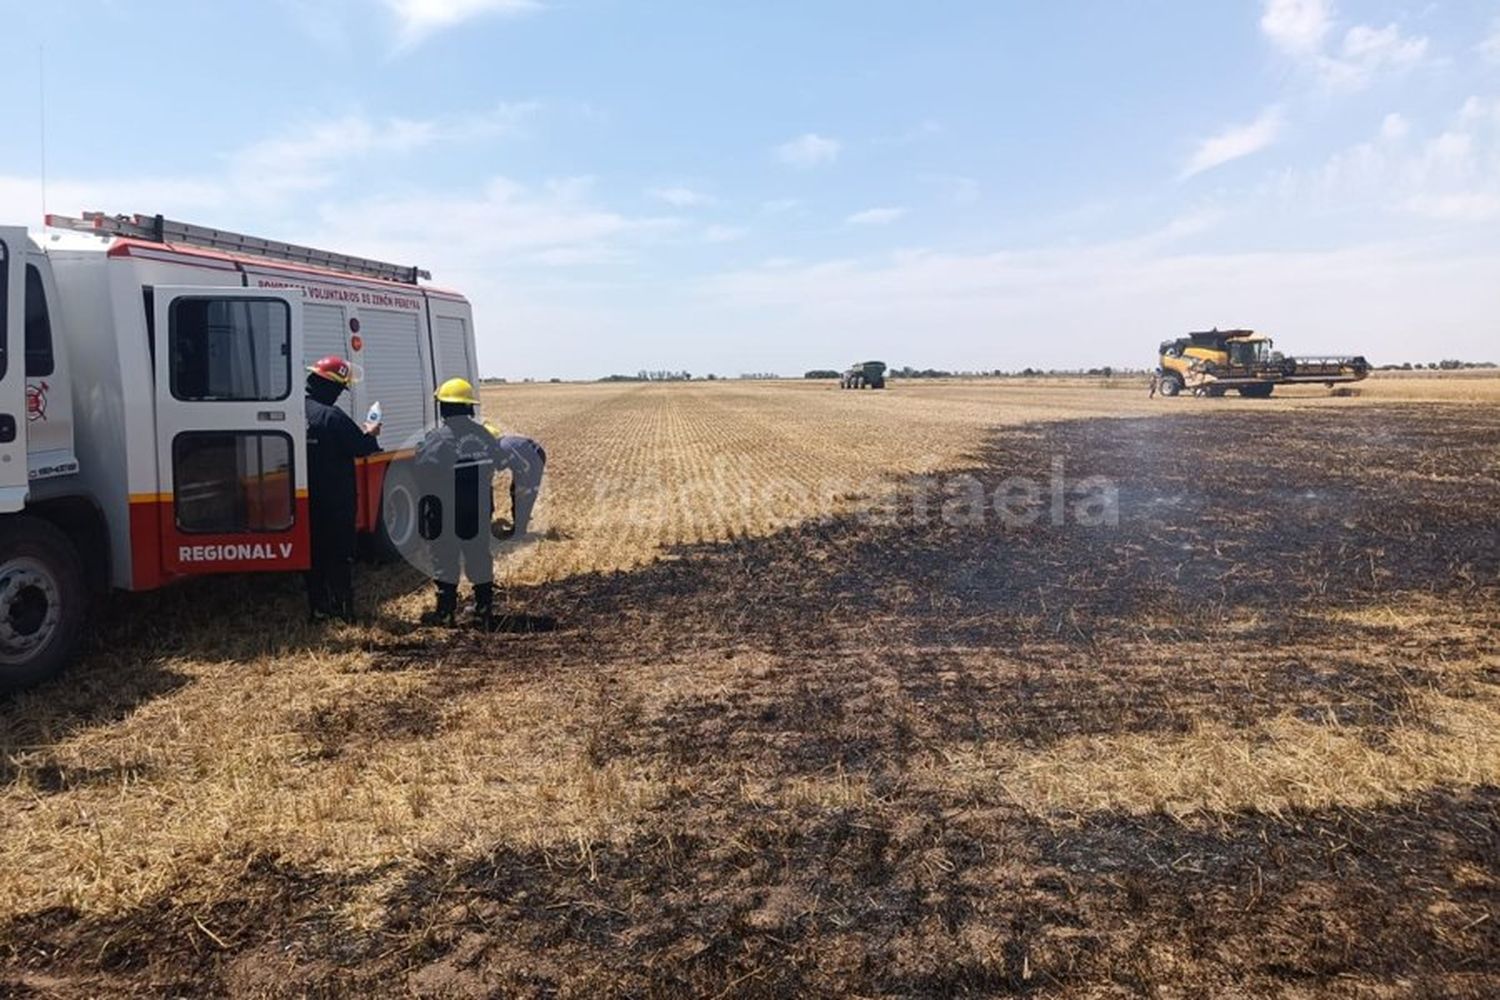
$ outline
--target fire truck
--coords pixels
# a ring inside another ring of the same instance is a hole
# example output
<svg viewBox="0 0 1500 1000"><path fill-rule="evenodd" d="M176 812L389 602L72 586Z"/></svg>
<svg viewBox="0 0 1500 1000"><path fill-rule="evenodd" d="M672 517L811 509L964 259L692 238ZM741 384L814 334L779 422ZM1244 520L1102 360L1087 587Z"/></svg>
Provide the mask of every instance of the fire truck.
<svg viewBox="0 0 1500 1000"><path fill-rule="evenodd" d="M305 364L336 353L354 362L363 377L341 402L357 420L378 400L383 413L382 452L360 462L358 528L388 546L399 547L415 528L415 501L402 473L416 441L435 420L433 388L451 376L477 380L472 310L464 296L429 285L427 271L145 215L87 213L79 217L48 216L42 233L0 225L0 691L19 689L57 674L76 655L91 606L113 589L145 591L200 574L299 571L309 566L303 389Z"/></svg>

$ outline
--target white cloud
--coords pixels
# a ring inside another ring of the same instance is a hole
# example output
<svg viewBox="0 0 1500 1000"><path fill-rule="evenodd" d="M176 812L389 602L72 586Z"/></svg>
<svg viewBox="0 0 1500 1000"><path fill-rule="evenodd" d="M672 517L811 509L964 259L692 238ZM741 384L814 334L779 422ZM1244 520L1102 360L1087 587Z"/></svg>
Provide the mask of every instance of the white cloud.
<svg viewBox="0 0 1500 1000"><path fill-rule="evenodd" d="M1404 138L1410 132L1410 124L1402 114L1393 112L1386 115L1382 122L1380 133L1381 138L1389 142L1396 142Z"/></svg>
<svg viewBox="0 0 1500 1000"><path fill-rule="evenodd" d="M276 209L299 206L271 233L263 215L233 183L197 178L75 180L55 177L48 184L49 208L68 215L84 210L156 212L380 259L414 261L456 284L460 274L492 279L498 269L529 265L565 266L623 257L635 247L670 233L681 225L673 218L628 216L593 203L587 178L562 178L531 186L496 176L468 191L425 191L399 196L347 198L302 192ZM0 175L0 218L40 221L40 183L35 178Z"/></svg>
<svg viewBox="0 0 1500 1000"><path fill-rule="evenodd" d="M1377 68L1383 65L1409 65L1418 61L1425 55L1428 44L1426 37L1412 38L1404 36L1396 24L1392 23L1381 29L1360 25L1350 28L1345 37L1342 49L1343 56L1350 61Z"/></svg>
<svg viewBox="0 0 1500 1000"><path fill-rule="evenodd" d="M879 207L868 209L851 214L845 220L847 224L856 225L888 225L902 218L907 212L906 208L896 207Z"/></svg>
<svg viewBox="0 0 1500 1000"><path fill-rule="evenodd" d="M1205 208L1185 213L1170 220L1163 228L1138 239L1142 246L1163 247L1183 238L1198 235L1215 229L1226 219L1227 214L1224 210L1215 208Z"/></svg>
<svg viewBox="0 0 1500 1000"><path fill-rule="evenodd" d="M1346 34L1337 57L1323 56L1316 61L1318 72L1324 84L1336 90L1353 91L1363 89L1381 72L1404 70L1419 64L1426 55L1429 43L1426 37L1406 37L1394 23L1378 29L1363 25L1352 26Z"/></svg>
<svg viewBox="0 0 1500 1000"><path fill-rule="evenodd" d="M531 13L542 7L538 0L385 0L385 5L396 18L400 43L404 46L413 45L434 32L449 28L480 15L492 13L513 16Z"/></svg>
<svg viewBox="0 0 1500 1000"><path fill-rule="evenodd" d="M1316 169L1286 172L1274 187L1277 195L1306 223L1312 216L1352 216L1367 220L1377 213L1397 213L1449 224L1490 222L1500 204L1500 103L1470 97L1452 117L1447 126L1420 138L1411 123L1398 114L1387 114L1374 137L1336 153Z"/></svg>
<svg viewBox="0 0 1500 1000"><path fill-rule="evenodd" d="M111 212L143 210L200 219L206 211L215 213L224 225L237 225L236 219L253 218L257 210L282 206L333 186L344 173L373 157L405 155L443 140L456 140L503 132L528 113L529 105L503 105L491 112L427 120L375 119L353 114L324 120L253 142L222 157L222 169L214 173L157 177L107 177L88 180L55 176L48 184L48 207L65 215L92 208ZM0 204L25 206L24 217L30 217L40 203L40 182L29 178L0 177Z"/></svg>
<svg viewBox="0 0 1500 1000"><path fill-rule="evenodd" d="M1326 45L1334 27L1333 7L1325 0L1264 0L1261 30L1274 47L1303 64L1323 86L1338 91L1355 91L1365 88L1380 72L1401 70L1419 64L1427 54L1430 42L1424 37L1408 37L1392 22L1381 29L1360 23L1348 28L1336 50Z"/></svg>
<svg viewBox="0 0 1500 1000"><path fill-rule="evenodd" d="M706 206L714 203L714 199L705 194L683 186L650 189L648 193L650 197L677 208L689 208Z"/></svg>
<svg viewBox="0 0 1500 1000"><path fill-rule="evenodd" d="M1260 26L1263 32L1274 45L1284 51L1295 55L1310 54L1318 51L1332 26L1329 5L1322 0L1265 0Z"/></svg>
<svg viewBox="0 0 1500 1000"><path fill-rule="evenodd" d="M486 111L419 120L392 118L380 120L352 114L289 131L245 146L227 157L235 184L254 201L275 201L297 191L313 191L331 186L341 173L370 156L401 156L441 142L463 142L498 137L518 131L537 108L531 103L502 103Z"/></svg>
<svg viewBox="0 0 1500 1000"><path fill-rule="evenodd" d="M1271 145L1279 136L1282 126L1282 114L1278 107L1267 108L1254 122L1231 127L1216 135L1201 141L1181 171L1179 178L1186 179L1229 162L1255 153Z"/></svg>
<svg viewBox="0 0 1500 1000"><path fill-rule="evenodd" d="M841 150L841 144L838 140L821 136L815 133L806 133L774 148L775 157L784 164L805 169L832 163L836 160Z"/></svg>
<svg viewBox="0 0 1500 1000"><path fill-rule="evenodd" d="M434 271L493 273L496 268L519 264L574 264L620 256L630 242L646 240L679 227L679 221L669 218L628 216L594 204L590 198L590 181L586 178L562 178L531 187L504 177L494 177L478 189L466 192L430 191L404 196L325 201L318 207L316 231L306 241L387 259L421 260Z"/></svg>
<svg viewBox="0 0 1500 1000"><path fill-rule="evenodd" d="M1459 116L1460 125L1472 129L1491 127L1500 128L1500 97L1486 99L1471 95L1462 107Z"/></svg>
<svg viewBox="0 0 1500 1000"><path fill-rule="evenodd" d="M339 165L370 154L404 154L433 141L433 125L428 122L393 119L378 123L358 115L350 115L301 130L255 142L233 153L229 158L231 170L246 179L248 187L266 196L323 188L332 183Z"/></svg>

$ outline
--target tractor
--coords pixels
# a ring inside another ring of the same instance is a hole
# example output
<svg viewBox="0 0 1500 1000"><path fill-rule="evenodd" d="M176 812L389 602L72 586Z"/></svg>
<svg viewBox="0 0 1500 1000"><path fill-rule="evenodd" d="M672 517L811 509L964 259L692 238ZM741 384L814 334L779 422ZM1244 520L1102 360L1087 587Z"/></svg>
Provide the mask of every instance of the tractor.
<svg viewBox="0 0 1500 1000"><path fill-rule="evenodd" d="M878 389L885 389L885 375L887 368L886 363L879 361L866 361L856 363L843 373L840 379L840 388L845 389L859 389L863 388Z"/></svg>

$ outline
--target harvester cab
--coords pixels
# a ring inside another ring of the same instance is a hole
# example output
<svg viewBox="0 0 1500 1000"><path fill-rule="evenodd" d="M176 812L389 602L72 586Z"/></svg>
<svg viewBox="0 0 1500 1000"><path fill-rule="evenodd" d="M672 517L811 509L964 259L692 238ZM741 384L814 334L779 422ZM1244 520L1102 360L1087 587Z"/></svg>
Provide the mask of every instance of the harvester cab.
<svg viewBox="0 0 1500 1000"><path fill-rule="evenodd" d="M1197 394L1221 395L1231 387L1248 396L1268 396L1281 375L1279 355L1272 350L1272 341L1249 330L1214 330L1190 333L1190 335L1161 343L1158 377L1160 392L1172 397L1187 389Z"/></svg>

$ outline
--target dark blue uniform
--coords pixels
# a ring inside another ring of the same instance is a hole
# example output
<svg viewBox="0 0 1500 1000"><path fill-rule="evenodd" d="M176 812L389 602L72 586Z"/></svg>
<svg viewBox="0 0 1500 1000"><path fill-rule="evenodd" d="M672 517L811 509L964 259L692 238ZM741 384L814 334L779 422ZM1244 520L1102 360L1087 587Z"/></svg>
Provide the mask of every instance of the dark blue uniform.
<svg viewBox="0 0 1500 1000"><path fill-rule="evenodd" d="M347 618L353 615L352 566L355 553L357 501L355 459L379 451L378 439L362 430L348 415L332 404L339 394L335 392L328 398L329 390L340 387L325 380L323 387L310 383L306 402L309 505L312 565L306 577L310 607L313 614L333 614Z"/></svg>

